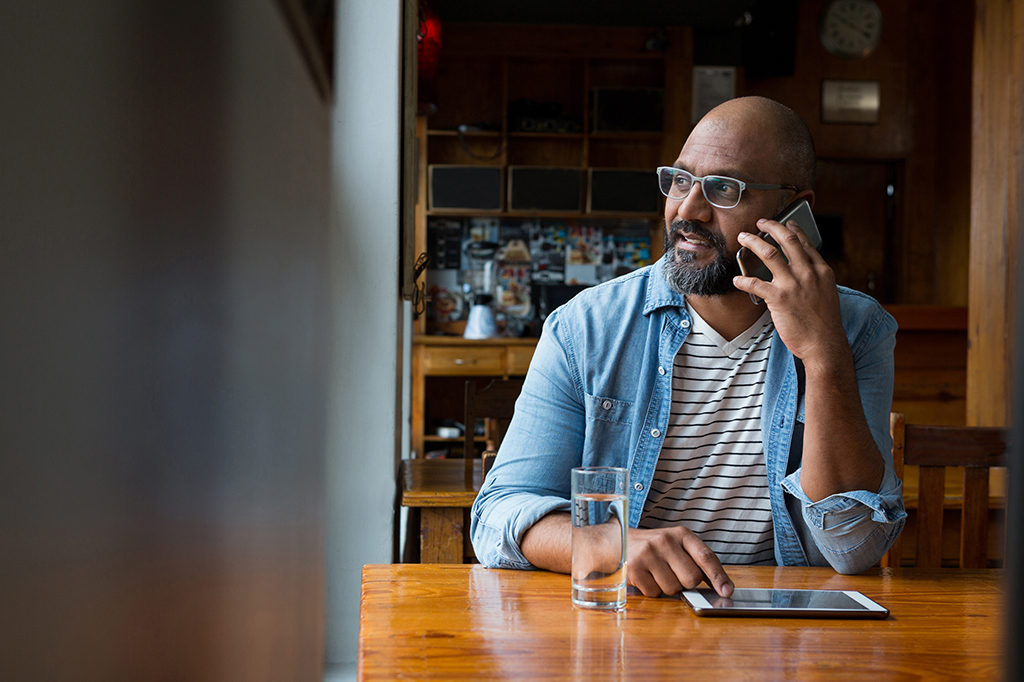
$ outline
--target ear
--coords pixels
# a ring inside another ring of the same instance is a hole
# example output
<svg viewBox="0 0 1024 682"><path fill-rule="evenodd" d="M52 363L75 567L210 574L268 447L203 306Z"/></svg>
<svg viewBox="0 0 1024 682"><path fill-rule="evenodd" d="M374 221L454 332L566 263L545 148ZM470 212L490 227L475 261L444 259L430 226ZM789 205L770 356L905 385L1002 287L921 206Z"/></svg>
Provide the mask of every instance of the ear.
<svg viewBox="0 0 1024 682"><path fill-rule="evenodd" d="M813 210L815 195L813 191L809 189L798 192L798 193L790 203L794 203L802 199L806 199L809 205Z"/></svg>

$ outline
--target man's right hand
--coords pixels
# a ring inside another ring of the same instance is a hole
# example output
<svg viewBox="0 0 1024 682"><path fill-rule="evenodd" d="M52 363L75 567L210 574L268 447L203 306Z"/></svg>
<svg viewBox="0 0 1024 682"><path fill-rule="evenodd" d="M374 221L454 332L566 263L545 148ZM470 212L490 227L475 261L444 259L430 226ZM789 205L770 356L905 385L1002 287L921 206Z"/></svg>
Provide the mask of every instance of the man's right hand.
<svg viewBox="0 0 1024 682"><path fill-rule="evenodd" d="M628 533L628 548L627 583L636 587L646 596L655 597L665 594L675 594L684 589L693 589L705 580L722 598L731 596L734 586L715 553L693 532L682 526L654 529L643 529L629 528Z"/></svg>

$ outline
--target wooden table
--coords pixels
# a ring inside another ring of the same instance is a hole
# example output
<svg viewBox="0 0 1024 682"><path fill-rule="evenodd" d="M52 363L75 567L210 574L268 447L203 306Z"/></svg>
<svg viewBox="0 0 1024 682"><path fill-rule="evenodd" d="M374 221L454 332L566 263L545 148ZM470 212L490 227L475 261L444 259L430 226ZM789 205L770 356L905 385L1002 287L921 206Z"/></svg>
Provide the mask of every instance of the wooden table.
<svg viewBox="0 0 1024 682"><path fill-rule="evenodd" d="M482 462L478 459L468 461L460 459L442 460L413 459L402 461L402 506L419 508L420 561L424 563L462 563L466 549L468 528L465 523L466 510L471 507L481 486L482 476Z"/></svg>
<svg viewBox="0 0 1024 682"><path fill-rule="evenodd" d="M370 565L363 568L357 678L362 681L408 679L483 680L724 680L990 680L1001 678L1004 596L1001 570L917 569L874 569L860 576L842 576L823 568L730 567L730 573L739 587L857 589L892 611L885 621L864 621L696 617L681 601L629 595L626 609L617 613L582 610L571 606L569 576L550 573L485 569L481 566L425 565Z"/></svg>

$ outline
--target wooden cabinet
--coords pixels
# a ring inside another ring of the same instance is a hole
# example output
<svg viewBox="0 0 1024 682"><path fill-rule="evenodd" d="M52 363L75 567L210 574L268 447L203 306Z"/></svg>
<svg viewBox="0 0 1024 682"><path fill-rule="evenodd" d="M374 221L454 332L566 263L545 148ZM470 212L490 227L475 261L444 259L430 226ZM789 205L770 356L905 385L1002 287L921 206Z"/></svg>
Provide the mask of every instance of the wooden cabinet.
<svg viewBox="0 0 1024 682"><path fill-rule="evenodd" d="M495 375L506 374L506 348L491 346L472 346L461 344L457 346L445 345L438 346L430 345L422 345L422 365L424 375Z"/></svg>
<svg viewBox="0 0 1024 682"><path fill-rule="evenodd" d="M463 422L463 403L465 380L475 378L483 385L493 378L525 376L536 344L536 339L498 339L471 341L457 337L417 336L413 340L411 384L411 447L414 457L426 457L428 453L448 450L449 454L461 456L462 437L448 438L436 435L436 426L445 419Z"/></svg>

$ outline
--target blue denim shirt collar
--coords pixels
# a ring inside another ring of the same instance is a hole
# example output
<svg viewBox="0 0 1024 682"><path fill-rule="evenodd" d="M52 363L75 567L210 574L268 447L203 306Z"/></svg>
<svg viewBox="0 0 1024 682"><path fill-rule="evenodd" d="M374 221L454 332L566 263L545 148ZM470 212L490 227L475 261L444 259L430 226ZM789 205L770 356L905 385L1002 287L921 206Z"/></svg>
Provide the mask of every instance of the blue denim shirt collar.
<svg viewBox="0 0 1024 682"><path fill-rule="evenodd" d="M654 311L664 307L677 307L685 309L685 296L670 288L664 276L664 260L662 257L651 267L643 311L644 316L648 316Z"/></svg>

